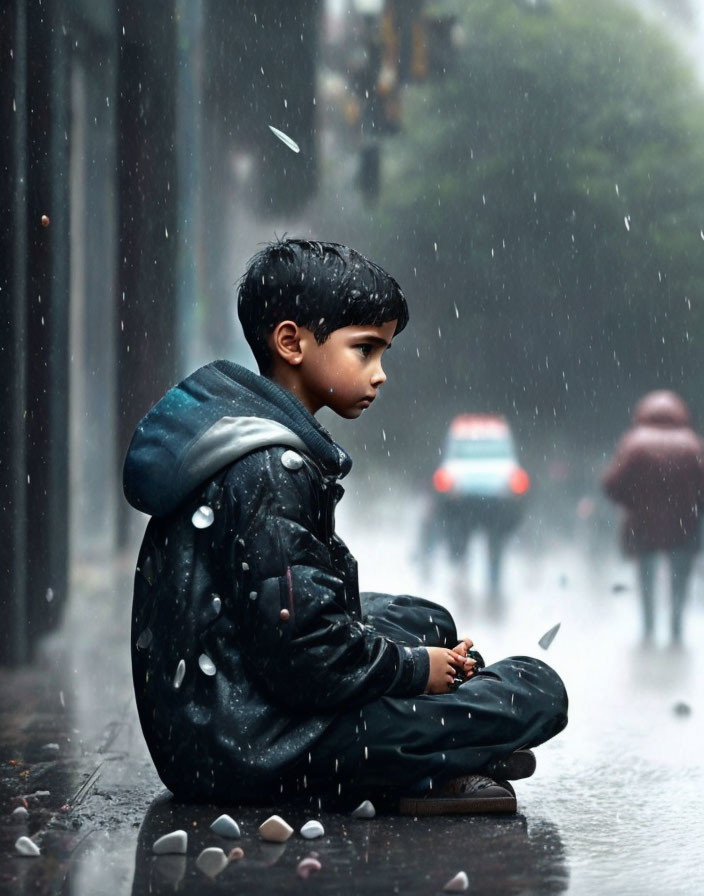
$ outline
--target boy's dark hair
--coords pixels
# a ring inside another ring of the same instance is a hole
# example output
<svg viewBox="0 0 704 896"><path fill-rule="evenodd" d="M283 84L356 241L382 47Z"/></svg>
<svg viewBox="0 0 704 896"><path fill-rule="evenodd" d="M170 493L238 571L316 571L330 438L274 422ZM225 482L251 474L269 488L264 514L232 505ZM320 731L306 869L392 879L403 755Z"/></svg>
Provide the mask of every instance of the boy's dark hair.
<svg viewBox="0 0 704 896"><path fill-rule="evenodd" d="M406 300L398 283L388 273L353 249L335 243L284 238L273 242L254 256L240 282L238 292L238 315L246 337L262 374L269 373L271 360L267 337L282 320L291 320L312 332L318 344L323 344L333 331L349 325L378 325L397 319L395 335L405 327L409 318Z"/></svg>

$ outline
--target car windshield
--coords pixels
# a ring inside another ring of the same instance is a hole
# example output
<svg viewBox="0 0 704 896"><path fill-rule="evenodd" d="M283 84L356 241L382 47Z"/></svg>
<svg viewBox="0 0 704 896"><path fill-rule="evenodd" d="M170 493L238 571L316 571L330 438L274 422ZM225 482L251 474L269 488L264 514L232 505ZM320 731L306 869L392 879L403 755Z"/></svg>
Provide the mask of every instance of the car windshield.
<svg viewBox="0 0 704 896"><path fill-rule="evenodd" d="M513 447L510 441L504 438L498 439L480 439L451 439L448 444L446 458L451 460L462 459L509 459L513 457Z"/></svg>

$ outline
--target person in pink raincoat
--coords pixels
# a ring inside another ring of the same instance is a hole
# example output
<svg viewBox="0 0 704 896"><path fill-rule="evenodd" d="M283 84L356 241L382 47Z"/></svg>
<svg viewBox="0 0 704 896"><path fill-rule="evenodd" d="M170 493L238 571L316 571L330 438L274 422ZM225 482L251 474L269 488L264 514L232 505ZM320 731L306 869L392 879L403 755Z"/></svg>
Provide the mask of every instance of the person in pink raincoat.
<svg viewBox="0 0 704 896"><path fill-rule="evenodd" d="M636 405L633 417L634 425L623 435L603 476L605 493L624 510L622 542L625 553L637 558L641 593L644 638L649 641L653 636L655 619L654 586L657 555L663 552L669 560L671 589L671 636L673 644L681 644L683 610L694 560L700 544L701 515L704 504L704 439L693 429L689 409L681 397L673 391L659 390L646 394Z"/></svg>

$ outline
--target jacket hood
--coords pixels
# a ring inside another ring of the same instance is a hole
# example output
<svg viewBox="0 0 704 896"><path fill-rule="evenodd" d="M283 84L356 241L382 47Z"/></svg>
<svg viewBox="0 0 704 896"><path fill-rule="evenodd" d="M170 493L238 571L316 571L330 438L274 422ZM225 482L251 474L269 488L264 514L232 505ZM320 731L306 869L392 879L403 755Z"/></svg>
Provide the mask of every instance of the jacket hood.
<svg viewBox="0 0 704 896"><path fill-rule="evenodd" d="M691 425L691 417L687 405L677 393L667 390L658 390L647 394L636 404L633 417L634 423L638 425L643 425L673 427L687 427Z"/></svg>
<svg viewBox="0 0 704 896"><path fill-rule="evenodd" d="M136 509L153 516L163 516L175 510L189 494L238 458L256 449L273 445L285 446L304 452L319 466L324 474L339 477L346 475L352 464L351 459L292 393L269 380L230 361L215 361L201 368L168 391L140 422L129 446L123 470L123 485L126 498Z"/></svg>

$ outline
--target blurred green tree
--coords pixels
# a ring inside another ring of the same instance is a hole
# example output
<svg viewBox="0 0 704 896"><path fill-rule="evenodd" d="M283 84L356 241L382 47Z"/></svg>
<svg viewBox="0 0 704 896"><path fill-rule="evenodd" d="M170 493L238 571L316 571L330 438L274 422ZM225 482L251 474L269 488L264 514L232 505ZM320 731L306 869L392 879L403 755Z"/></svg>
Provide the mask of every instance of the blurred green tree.
<svg viewBox="0 0 704 896"><path fill-rule="evenodd" d="M406 91L403 133L387 143L382 201L375 216L377 245L410 295L414 331L403 350L416 366L416 407L430 416L463 410L500 410L517 416L525 437L571 422L581 439L603 432L610 441L634 400L646 389L667 385L682 391L702 417L704 402L697 389L700 342L704 335L704 177L704 97L693 72L662 31L611 0L557 0L540 15L499 0L473 0L462 13L466 38L450 77Z"/></svg>

